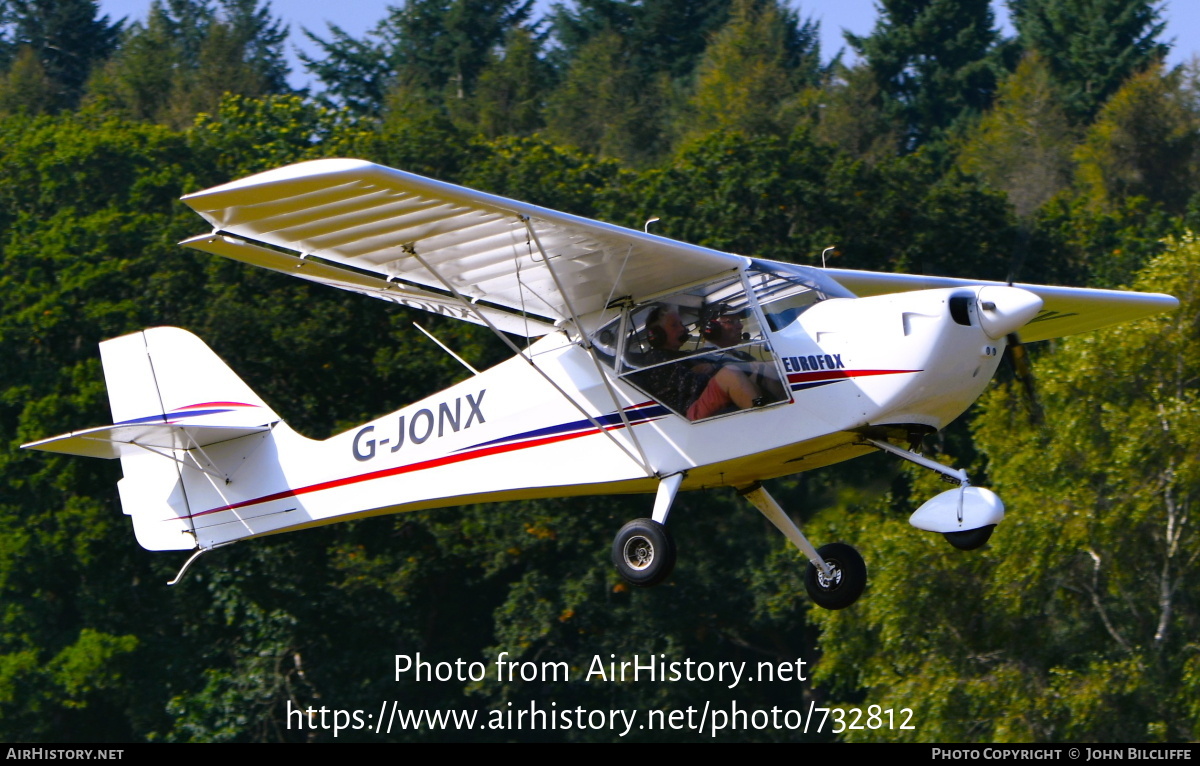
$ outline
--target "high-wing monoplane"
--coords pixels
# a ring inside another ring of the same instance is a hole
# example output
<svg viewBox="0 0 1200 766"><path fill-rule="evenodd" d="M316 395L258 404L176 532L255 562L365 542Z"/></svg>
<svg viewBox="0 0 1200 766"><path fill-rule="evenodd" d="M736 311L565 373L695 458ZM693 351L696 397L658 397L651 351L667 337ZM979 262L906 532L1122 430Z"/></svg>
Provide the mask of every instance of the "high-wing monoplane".
<svg viewBox="0 0 1200 766"><path fill-rule="evenodd" d="M966 473L918 454L921 438L946 426L981 394L1017 333L1027 342L1081 332L1174 308L1173 296L807 267L726 253L510 200L357 160L329 159L291 165L183 197L213 228L182 245L402 305L488 326L511 348L515 357L418 402L321 442L297 434L196 336L163 326L104 341L100 349L114 423L24 445L36 449L121 460L119 495L141 545L150 550L195 550L182 571L202 552L240 540L362 517L480 502L610 493L655 493L650 517L631 521L617 532L611 554L621 576L635 586L652 586L670 575L676 551L666 525L678 491L734 487L808 557L807 590L817 604L833 610L851 605L865 588L866 566L854 548L839 542L815 548L760 482L883 450L937 472L957 486L921 505L909 521L966 549L982 546L1005 513L995 493L971 485Z"/></svg>

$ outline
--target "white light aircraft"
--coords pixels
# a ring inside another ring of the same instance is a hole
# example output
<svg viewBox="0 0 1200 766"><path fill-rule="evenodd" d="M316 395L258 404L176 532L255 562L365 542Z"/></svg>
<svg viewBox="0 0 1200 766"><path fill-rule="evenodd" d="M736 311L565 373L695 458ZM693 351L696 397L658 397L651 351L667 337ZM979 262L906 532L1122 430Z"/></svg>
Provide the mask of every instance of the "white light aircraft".
<svg viewBox="0 0 1200 766"><path fill-rule="evenodd" d="M480 502L612 493L656 493L651 517L630 521L616 535L611 554L621 576L634 586L652 586L670 575L676 551L665 524L678 491L717 487L737 489L807 556L807 590L817 605L834 610L851 605L865 588L866 568L857 551L842 542L815 548L761 484L762 480L807 471L881 449L929 468L956 486L918 508L909 521L967 550L984 544L1005 512L995 493L970 485L966 473L917 454L921 437L944 427L979 397L1018 330L1027 342L1081 332L1175 308L1173 296L807 267L725 253L452 185L357 160L329 159L291 165L183 197L213 228L185 246L380 299L488 326L514 350L515 357L389 415L320 442L296 433L198 338L181 329L160 326L103 342L100 347L114 424L33 442L27 448L121 460L120 500L141 545L150 550L195 550L175 581L202 552L253 537L370 516Z"/></svg>

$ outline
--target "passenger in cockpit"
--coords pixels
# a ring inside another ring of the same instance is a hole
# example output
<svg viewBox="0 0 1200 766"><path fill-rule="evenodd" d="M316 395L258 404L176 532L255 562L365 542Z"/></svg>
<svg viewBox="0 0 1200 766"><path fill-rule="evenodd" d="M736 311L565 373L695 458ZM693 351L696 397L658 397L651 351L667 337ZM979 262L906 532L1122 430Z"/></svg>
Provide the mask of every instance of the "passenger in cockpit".
<svg viewBox="0 0 1200 766"><path fill-rule="evenodd" d="M701 323L701 334L707 343L705 348L718 353L705 356L724 367L731 367L741 372L762 392L773 402L783 398L783 387L779 380L777 367L773 363L754 356L745 346L737 348L751 339L744 331L744 317L747 310L734 310L724 304L716 304L709 307L708 318Z"/></svg>
<svg viewBox="0 0 1200 766"><path fill-rule="evenodd" d="M675 411L685 413L689 420L698 420L715 415L732 407L747 409L761 403L761 392L745 373L708 356L692 357L679 349L691 337L677 310L663 303L652 308L646 320L646 338L652 350L646 354L646 363L662 365L649 370L639 378L639 382Z"/></svg>

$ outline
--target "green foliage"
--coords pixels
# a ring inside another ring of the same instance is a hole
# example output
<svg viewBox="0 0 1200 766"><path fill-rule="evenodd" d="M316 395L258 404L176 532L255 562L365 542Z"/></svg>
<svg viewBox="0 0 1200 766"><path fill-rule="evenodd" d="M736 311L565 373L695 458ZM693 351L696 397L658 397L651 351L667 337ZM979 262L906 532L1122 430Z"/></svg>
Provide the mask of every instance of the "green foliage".
<svg viewBox="0 0 1200 766"><path fill-rule="evenodd" d="M214 185L222 179L235 178L294 162L328 156L342 156L349 149L369 140L370 132L342 122L345 114L311 103L298 96L277 96L260 99L249 99L229 94L223 99L216 113L200 115L190 136L194 149L211 160L210 177Z"/></svg>
<svg viewBox="0 0 1200 766"><path fill-rule="evenodd" d="M803 263L818 263L822 249L835 244L846 267L881 270L913 270L919 273L1003 277L1010 245L1009 220L1002 198L957 175L939 179L933 166L921 153L873 165L855 161L816 141L811 133L801 130L786 139L715 133L682 149L669 167L647 170L628 191L632 199L614 212L613 218L633 228L652 215L661 216L656 232L720 249Z"/></svg>
<svg viewBox="0 0 1200 766"><path fill-rule="evenodd" d="M697 67L697 83L691 101L691 130L699 134L714 130L740 130L752 135L775 131L781 114L801 85L814 83L819 66L819 52L816 42L817 27L810 22L801 30L797 28L795 15L773 1L736 0L730 20L712 39ZM805 73L793 73L789 42L799 36L809 44L799 55L805 65Z"/></svg>
<svg viewBox="0 0 1200 766"><path fill-rule="evenodd" d="M492 58L494 49L503 44L511 32L528 21L533 0L408 0L400 5L389 7L389 15L361 40L356 40L334 25L330 25L332 39L326 41L309 32L305 33L325 51L322 59L303 58L307 66L325 85L333 99L359 113L380 114L387 93L397 86L440 102L466 99L474 92L478 78Z"/></svg>
<svg viewBox="0 0 1200 766"><path fill-rule="evenodd" d="M847 68L839 63L832 67L831 75L819 93L823 101L819 105L819 119L815 127L815 136L822 142L836 147L843 153L873 165L896 154L899 147L902 128L888 119L882 94L870 69L862 65Z"/></svg>
<svg viewBox="0 0 1200 766"><path fill-rule="evenodd" d="M480 74L473 105L475 115L473 121L483 135L492 138L504 135L529 135L543 125L542 106L553 73L549 65L542 57L539 42L529 29L518 27L509 31L502 56L493 54Z"/></svg>
<svg viewBox="0 0 1200 766"><path fill-rule="evenodd" d="M996 104L966 136L958 160L961 169L980 177L993 187L1004 191L1019 218L1026 219L1069 183L1072 169L1071 154L1075 139L1045 63L1035 54L1023 59L1015 72L1004 81L999 90Z"/></svg>
<svg viewBox="0 0 1200 766"><path fill-rule="evenodd" d="M0 5L0 67L19 60L23 49L30 51L36 56L47 85L45 91L39 89L37 101L15 111L39 112L73 108L78 102L91 69L112 53L121 31L121 22L110 23L108 16L99 16L98 3L93 0L4 0Z"/></svg>
<svg viewBox="0 0 1200 766"><path fill-rule="evenodd" d="M1020 43L1026 50L1036 51L1050 66L1069 114L1077 124L1086 124L1129 77L1159 61L1165 56L1168 45L1154 40L1165 28L1155 3L1148 0L1012 0L1009 4Z"/></svg>
<svg viewBox="0 0 1200 766"><path fill-rule="evenodd" d="M1104 208L1118 207L1127 198L1143 197L1177 216L1184 211L1195 189L1200 159L1200 117L1184 89L1178 72L1168 74L1155 67L1132 77L1104 105L1076 154L1079 182L1094 205Z"/></svg>
<svg viewBox="0 0 1200 766"><path fill-rule="evenodd" d="M617 162L598 160L592 156L555 145L540 137L525 138L510 138L477 145L476 157L460 180L468 186L589 217L602 215L603 201L633 175L628 171L622 171Z"/></svg>
<svg viewBox="0 0 1200 766"><path fill-rule="evenodd" d="M592 46L598 38L607 37L625 42L635 79L644 81L664 73L669 81L684 78L691 74L712 37L728 20L733 3L729 0L647 0L636 2L627 0L583 0L568 6L558 4L550 18L552 35L560 47L559 68L568 68L584 55L584 49Z"/></svg>
<svg viewBox="0 0 1200 766"><path fill-rule="evenodd" d="M1163 249L1163 235L1183 234L1183 221L1169 215L1143 197L1134 197L1108 208L1097 208L1089 198L1060 195L1037 212L1029 254L1020 279L1115 288L1128 283L1139 269Z"/></svg>
<svg viewBox="0 0 1200 766"><path fill-rule="evenodd" d="M267 6L259 7L257 0L220 0L220 10L209 0L169 0L152 3L146 24L136 23L126 31L120 50L89 84L89 100L105 109L133 119L154 121L180 128L190 125L199 112L215 113L224 94L254 97L288 92L283 46L286 33L271 15Z"/></svg>
<svg viewBox="0 0 1200 766"><path fill-rule="evenodd" d="M881 0L880 15L871 35L863 37L847 34L847 39L872 70L880 90L890 98L893 111L903 123L910 148L940 137L960 119L980 112L990 104L995 87L995 71L990 56L997 37L989 0Z"/></svg>
<svg viewBox="0 0 1200 766"><path fill-rule="evenodd" d="M634 165L644 165L661 156L669 144L667 123L674 92L671 82L662 73L647 79L640 76L637 66L636 51L631 41L613 30L605 30L590 39L578 52L559 87L548 97L546 125L548 135L554 140L606 158L617 158Z"/></svg>
<svg viewBox="0 0 1200 766"><path fill-rule="evenodd" d="M57 107L56 87L47 74L44 67L31 47L23 47L17 53L8 70L0 79L0 114L19 114L34 115L53 113Z"/></svg>

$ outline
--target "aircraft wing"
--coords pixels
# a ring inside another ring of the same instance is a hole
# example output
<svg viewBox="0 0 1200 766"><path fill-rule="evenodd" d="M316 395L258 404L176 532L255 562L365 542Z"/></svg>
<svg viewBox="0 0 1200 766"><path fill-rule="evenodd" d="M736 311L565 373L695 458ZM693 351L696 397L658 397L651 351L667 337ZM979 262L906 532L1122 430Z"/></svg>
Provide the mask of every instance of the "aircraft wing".
<svg viewBox="0 0 1200 766"><path fill-rule="evenodd" d="M1071 335L1137 319L1176 308L1180 302L1171 295L1086 288L1075 288L1016 283L1012 285L1032 292L1044 300L1043 308L1033 320L1019 331L1022 342L1030 342ZM955 278L823 268L823 272L860 297L926 289L988 285L1006 285L1008 283Z"/></svg>
<svg viewBox="0 0 1200 766"><path fill-rule="evenodd" d="M531 337L544 334L573 313L582 316L604 308L614 299L646 297L732 270L747 262L738 256L504 198L358 160L326 159L292 165L187 195L182 199L213 226L213 233L184 241L185 245L315 281L476 322L447 289L446 282L504 331Z"/></svg>

